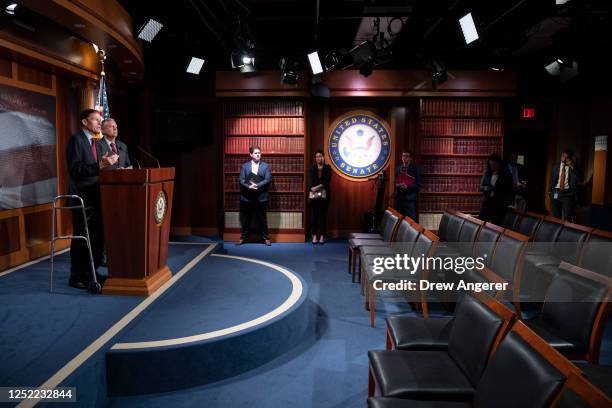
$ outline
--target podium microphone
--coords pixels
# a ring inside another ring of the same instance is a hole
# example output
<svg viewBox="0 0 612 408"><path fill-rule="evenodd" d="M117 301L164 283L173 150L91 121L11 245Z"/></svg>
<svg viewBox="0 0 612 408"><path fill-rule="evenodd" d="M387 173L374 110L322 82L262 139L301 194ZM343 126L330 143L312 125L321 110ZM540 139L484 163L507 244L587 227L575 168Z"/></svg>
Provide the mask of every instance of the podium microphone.
<svg viewBox="0 0 612 408"><path fill-rule="evenodd" d="M123 149L123 146L118 146L118 149L121 151L125 152L128 157L135 162L139 169L141 169L140 163L138 161L134 156L130 155L127 151Z"/></svg>
<svg viewBox="0 0 612 408"><path fill-rule="evenodd" d="M138 149L147 156L154 160L157 164L159 169L160 167L161 169L160 163L157 158L156 158L151 154L149 153L145 150L139 146L137 146Z"/></svg>

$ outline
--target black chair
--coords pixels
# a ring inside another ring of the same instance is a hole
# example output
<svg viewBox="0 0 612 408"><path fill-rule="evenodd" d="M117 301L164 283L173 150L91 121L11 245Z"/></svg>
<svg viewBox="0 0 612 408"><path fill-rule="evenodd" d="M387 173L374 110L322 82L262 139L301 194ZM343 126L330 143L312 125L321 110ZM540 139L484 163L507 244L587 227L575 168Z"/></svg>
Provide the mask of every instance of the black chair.
<svg viewBox="0 0 612 408"><path fill-rule="evenodd" d="M588 380L610 398L612 398L612 365L605 365L577 362L576 365L584 374Z"/></svg>
<svg viewBox="0 0 612 408"><path fill-rule="evenodd" d="M352 274L352 282L355 282L355 273L356 261L359 254L359 248L364 245L375 246L385 246L394 239L395 234L403 217L400 213L392 209L389 209L385 211L390 213L387 217L388 219L383 228L384 228L382 238L355 238L349 239L349 273Z"/></svg>
<svg viewBox="0 0 612 408"><path fill-rule="evenodd" d="M598 360L602 336L610 306L610 279L582 268L565 263L562 263L558 272L552 281L546 293L545 301L540 313L532 318L524 321L526 324L553 347L569 358L585 360L595 364Z"/></svg>
<svg viewBox="0 0 612 408"><path fill-rule="evenodd" d="M349 239L357 238L358 239L383 239L383 232L387 224L391 221L390 216L394 214L389 207L384 213L379 224L377 228L379 232L369 233L349 233Z"/></svg>
<svg viewBox="0 0 612 408"><path fill-rule="evenodd" d="M447 351L405 351L391 350L369 351L369 396L374 396L375 387L383 397L425 399L434 400L438 399L462 401L468 401L473 398L476 384L479 382L490 355L506 333L515 314L502 304L481 293L475 294L466 295L457 313L450 333Z"/></svg>
<svg viewBox="0 0 612 408"><path fill-rule="evenodd" d="M373 267L373 263L375 258L383 256L395 256L395 254L411 254L413 246L411 244L416 242L423 229L419 224L407 217L400 224L394 241L383 246L379 245L374 246L366 245L360 247L359 255L360 259L359 266L359 279L363 293L365 286L363 276L369 276L367 271Z"/></svg>
<svg viewBox="0 0 612 408"><path fill-rule="evenodd" d="M599 230L594 230L590 236L588 241L584 244L584 248L581 256L580 265L584 268L611 278L612 274L612 233L610 232Z"/></svg>
<svg viewBox="0 0 612 408"><path fill-rule="evenodd" d="M530 212L526 212L523 216L518 222L513 229L515 231L524 235L528 236L531 242L534 238L537 230L540 224L543 220L544 216L536 213Z"/></svg>
<svg viewBox="0 0 612 408"><path fill-rule="evenodd" d="M571 374L567 379L559 396L552 405L553 408L581 408L596 407L594 408L612 407L612 400L609 396L605 394L586 378L577 374Z"/></svg>
<svg viewBox="0 0 612 408"><path fill-rule="evenodd" d="M370 312L370 319L371 327L375 327L375 313L376 291L373 285L376 280L381 280L387 282L406 280L418 280L427 278L427 269L421 269L414 271L385 270L384 274L377 274L374 272L373 265L368 265L363 276L365 289L366 299L365 298L366 307ZM435 251L435 247L439 239L432 231L424 230L418 237L412 248L412 253L419 257L422 253L426 257L431 256ZM416 303L419 305L422 313L426 318L428 315L427 302L421 301ZM417 291L420 300L424 294Z"/></svg>
<svg viewBox="0 0 612 408"><path fill-rule="evenodd" d="M504 216L501 227L508 229L514 230L515 226L519 223L524 213L520 211L513 208L508 208Z"/></svg>
<svg viewBox="0 0 612 408"><path fill-rule="evenodd" d="M453 210L446 210L441 217L437 232L437 234L441 242L446 241L447 241L447 230L448 222L451 216L456 214L457 213Z"/></svg>
<svg viewBox="0 0 612 408"><path fill-rule="evenodd" d="M427 396L427 400L385 398L369 398L368 406L372 408L472 408L512 408L523 407L540 408L549 407L559 394L566 379L574 375L581 376L581 370L553 349L521 322L516 322L511 331L503 340L492 356L477 384L471 401L462 402L456 397L449 397L450 392L432 392ZM369 395L371 397L378 388L372 377L368 383ZM438 385L450 375L445 372L439 372ZM398 351L394 353L409 353Z"/></svg>

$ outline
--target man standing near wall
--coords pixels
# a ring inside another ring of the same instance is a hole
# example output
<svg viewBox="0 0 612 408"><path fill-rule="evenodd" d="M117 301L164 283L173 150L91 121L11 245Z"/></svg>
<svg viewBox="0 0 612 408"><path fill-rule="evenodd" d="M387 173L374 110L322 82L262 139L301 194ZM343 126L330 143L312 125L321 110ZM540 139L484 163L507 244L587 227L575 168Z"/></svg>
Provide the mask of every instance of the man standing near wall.
<svg viewBox="0 0 612 408"><path fill-rule="evenodd" d="M571 149L567 149L562 152L560 162L555 163L552 169L550 183L550 191L554 216L563 220L573 221L573 215L577 197L577 186L582 177L582 173L576 164L574 154Z"/></svg>
<svg viewBox="0 0 612 408"><path fill-rule="evenodd" d="M251 146L249 150L251 161L243 164L241 170L239 179L241 192L240 197L240 211L241 237L237 245L243 244L248 238L253 213L260 224L263 239L266 245L271 246L266 215L269 198L268 188L272 180L272 176L269 166L265 163L261 161L261 149L257 146Z"/></svg>

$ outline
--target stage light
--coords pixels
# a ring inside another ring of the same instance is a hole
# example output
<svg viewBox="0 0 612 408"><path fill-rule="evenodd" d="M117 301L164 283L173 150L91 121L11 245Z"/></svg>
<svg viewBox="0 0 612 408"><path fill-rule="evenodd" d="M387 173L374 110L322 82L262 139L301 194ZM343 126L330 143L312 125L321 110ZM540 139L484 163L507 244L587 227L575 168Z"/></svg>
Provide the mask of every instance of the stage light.
<svg viewBox="0 0 612 408"><path fill-rule="evenodd" d="M439 85L447 81L448 75L446 69L442 63L442 62L436 59L433 59L426 64L429 71L431 71L432 81L432 87L435 89Z"/></svg>
<svg viewBox="0 0 612 408"><path fill-rule="evenodd" d="M138 38L148 42L152 42L155 37L163 27L163 25L155 20L149 19L141 28L138 32Z"/></svg>
<svg viewBox="0 0 612 408"><path fill-rule="evenodd" d="M243 64L252 64L254 62L254 58L245 55L245 56L242 57L242 60Z"/></svg>
<svg viewBox="0 0 612 408"><path fill-rule="evenodd" d="M310 65L313 75L317 75L318 74L323 73L323 69L319 55L317 51L315 51L309 54L308 53L308 57Z"/></svg>
<svg viewBox="0 0 612 408"><path fill-rule="evenodd" d="M550 75L555 76L559 76L560 74L561 64L557 61L553 61L553 62L549 64L544 67L545 69Z"/></svg>
<svg viewBox="0 0 612 408"><path fill-rule="evenodd" d="M459 21L464 37L466 44L469 44L478 39L479 37L477 30L472 17L471 13L466 14L466 15L459 19Z"/></svg>
<svg viewBox="0 0 612 408"><path fill-rule="evenodd" d="M200 58L194 57L192 57L188 66L186 70L187 74L188 73L194 74L198 76L205 62L205 60Z"/></svg>
<svg viewBox="0 0 612 408"><path fill-rule="evenodd" d="M283 57L279 63L279 67L281 70L281 84L296 85L298 82L298 66L297 62L288 59Z"/></svg>
<svg viewBox="0 0 612 408"><path fill-rule="evenodd" d="M93 47L96 54L99 52L99 47L96 45L98 44L92 43L92 47Z"/></svg>
<svg viewBox="0 0 612 408"><path fill-rule="evenodd" d="M7 5L4 10L5 13L10 15L14 15L18 6L18 4L16 3L11 3Z"/></svg>
<svg viewBox="0 0 612 408"><path fill-rule="evenodd" d="M248 52L244 51L238 51L236 50L231 53L231 64L232 68L239 68L241 73L248 73L256 71L255 66L255 59L254 55Z"/></svg>

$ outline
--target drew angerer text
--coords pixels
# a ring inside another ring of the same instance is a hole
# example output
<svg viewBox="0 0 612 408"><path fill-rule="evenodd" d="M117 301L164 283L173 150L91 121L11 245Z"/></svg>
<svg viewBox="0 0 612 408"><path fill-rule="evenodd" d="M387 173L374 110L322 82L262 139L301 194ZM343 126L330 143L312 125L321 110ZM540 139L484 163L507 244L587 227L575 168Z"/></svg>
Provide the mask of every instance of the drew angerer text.
<svg viewBox="0 0 612 408"><path fill-rule="evenodd" d="M473 282L461 280L457 282L432 282L422 279L420 280L403 280L391 282L386 282L382 280L374 280L373 285L374 289L380 291L412 291L416 290L425 291L447 291L460 290L477 292L488 291L495 291L506 290L508 283Z"/></svg>

